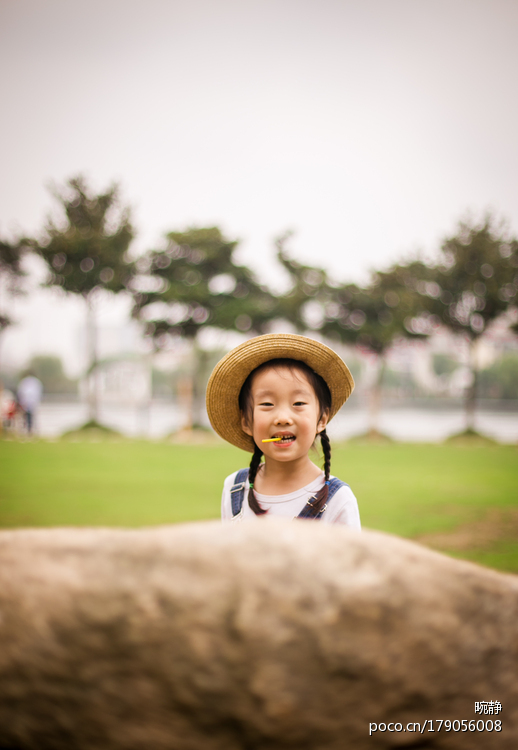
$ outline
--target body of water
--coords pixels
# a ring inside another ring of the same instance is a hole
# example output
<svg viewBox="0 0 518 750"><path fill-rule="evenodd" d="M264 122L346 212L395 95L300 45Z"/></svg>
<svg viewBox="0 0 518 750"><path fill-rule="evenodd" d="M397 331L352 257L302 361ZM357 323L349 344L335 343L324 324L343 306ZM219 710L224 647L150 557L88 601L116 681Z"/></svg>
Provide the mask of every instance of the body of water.
<svg viewBox="0 0 518 750"><path fill-rule="evenodd" d="M390 406L382 409L379 418L379 430L398 441L422 442L439 442L464 429L464 414L461 407L435 407L429 404L426 408L409 406ZM182 406L170 401L153 401L147 408L140 408L111 404L101 405L99 416L102 423L130 437L143 437L153 439L160 439L181 428L186 422L186 415ZM42 437L55 438L64 432L78 427L86 421L88 416L86 403L47 402L41 404L37 417L37 431ZM480 409L476 415L476 430L503 443L518 443L518 412L502 410L500 404L498 409ZM329 430L330 438L345 439L367 432L369 424L368 410L357 406L350 408L346 405L330 424Z"/></svg>

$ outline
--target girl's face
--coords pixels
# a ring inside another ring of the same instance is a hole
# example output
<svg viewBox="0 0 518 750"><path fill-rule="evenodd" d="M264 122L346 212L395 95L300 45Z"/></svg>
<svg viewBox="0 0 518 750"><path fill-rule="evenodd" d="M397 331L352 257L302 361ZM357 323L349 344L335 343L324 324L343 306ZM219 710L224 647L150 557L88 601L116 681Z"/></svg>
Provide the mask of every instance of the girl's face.
<svg viewBox="0 0 518 750"><path fill-rule="evenodd" d="M272 367L256 374L252 382L251 391L253 415L251 425L248 421L246 415L242 414L242 427L245 433L252 436L255 442L262 450L266 457L283 462L292 461L307 455L317 433L325 428L328 415L324 414L320 419L320 406L314 390L304 374L298 370L293 371L285 367ZM262 439L284 437L281 442L262 443Z"/></svg>

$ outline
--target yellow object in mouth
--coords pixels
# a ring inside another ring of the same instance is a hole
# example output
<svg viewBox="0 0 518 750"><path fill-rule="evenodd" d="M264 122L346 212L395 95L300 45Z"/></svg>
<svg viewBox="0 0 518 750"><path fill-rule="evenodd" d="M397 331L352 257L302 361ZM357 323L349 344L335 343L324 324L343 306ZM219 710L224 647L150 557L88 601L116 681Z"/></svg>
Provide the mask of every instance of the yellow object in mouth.
<svg viewBox="0 0 518 750"><path fill-rule="evenodd" d="M274 437L276 438L264 439L262 441L263 443L268 442L270 442L279 441L283 439L280 437Z"/></svg>

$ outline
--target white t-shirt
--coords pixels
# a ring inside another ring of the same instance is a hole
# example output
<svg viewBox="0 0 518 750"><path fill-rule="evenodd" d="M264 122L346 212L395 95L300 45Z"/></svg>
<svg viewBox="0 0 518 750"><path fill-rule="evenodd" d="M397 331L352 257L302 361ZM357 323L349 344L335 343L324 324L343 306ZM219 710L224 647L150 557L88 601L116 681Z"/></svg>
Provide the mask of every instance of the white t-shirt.
<svg viewBox="0 0 518 750"><path fill-rule="evenodd" d="M313 482L291 493L283 495L264 495L255 491L256 497L261 507L268 511L268 516L293 519L301 512L309 499L321 489L324 479L323 471ZM320 518L320 522L331 524L341 524L361 531L360 517L356 498L348 486L341 486L329 502L328 506ZM223 522L256 519L257 517L250 508L248 502L248 495L249 483L246 483L242 510L238 517L233 518L232 513L230 490L235 483L236 471L225 479L222 496L222 505L221 514Z"/></svg>
<svg viewBox="0 0 518 750"><path fill-rule="evenodd" d="M21 405L25 410L32 410L37 407L41 400L43 388L41 381L37 378L33 376L24 377L19 384L17 391L18 398Z"/></svg>

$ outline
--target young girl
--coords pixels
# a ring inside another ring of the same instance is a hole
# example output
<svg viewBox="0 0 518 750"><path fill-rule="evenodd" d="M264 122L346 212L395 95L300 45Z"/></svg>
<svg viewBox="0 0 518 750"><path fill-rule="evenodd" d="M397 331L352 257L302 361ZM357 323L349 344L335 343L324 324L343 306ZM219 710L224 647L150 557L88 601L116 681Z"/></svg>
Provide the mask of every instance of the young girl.
<svg viewBox="0 0 518 750"><path fill-rule="evenodd" d="M341 524L360 529L360 521L356 499L349 486L330 474L331 447L325 428L352 392L355 383L346 365L334 351L320 342L301 336L289 334L269 334L250 339L227 354L215 367L208 384L206 399L209 418L215 431L227 441L253 454L249 468L234 473L225 480L222 499L222 519L226 521L247 519L262 515L312 519ZM314 464L307 454L319 435L324 457L324 471Z"/></svg>

